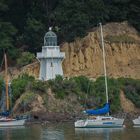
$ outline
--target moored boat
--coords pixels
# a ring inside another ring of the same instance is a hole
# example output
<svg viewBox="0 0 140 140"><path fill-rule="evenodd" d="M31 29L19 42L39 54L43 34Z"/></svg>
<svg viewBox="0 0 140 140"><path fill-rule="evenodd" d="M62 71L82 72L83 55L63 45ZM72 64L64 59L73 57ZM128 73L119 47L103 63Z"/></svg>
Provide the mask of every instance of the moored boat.
<svg viewBox="0 0 140 140"><path fill-rule="evenodd" d="M104 128L109 127L114 128L119 127L123 127L124 119L118 118L113 117L109 115L110 108L108 96L108 92L107 77L106 67L105 54L105 48L104 44L102 28L102 24L100 22L101 34L101 39L103 55L104 72L105 84L106 103L103 108L92 110L94 109L88 110L86 110L83 112L89 115L89 118L85 119L77 120L74 124L77 129L77 127L80 128ZM95 116L96 115L98 116Z"/></svg>
<svg viewBox="0 0 140 140"><path fill-rule="evenodd" d="M140 127L140 115L139 117L133 120L134 127Z"/></svg>
<svg viewBox="0 0 140 140"><path fill-rule="evenodd" d="M5 82L4 80L5 85L3 91L3 97L2 95L0 103L1 107L0 105L1 108L0 109L2 110L0 114L0 127L16 126L21 126L25 124L26 118L23 118L19 119L15 117L14 119L11 114L12 113L11 111L10 104L10 100L9 95L10 97L9 88L10 84L9 83L7 75L7 57L5 52L4 56L5 64Z"/></svg>
<svg viewBox="0 0 140 140"><path fill-rule="evenodd" d="M89 118L84 120L79 120L75 122L75 127L80 128L111 128L116 127L114 128L118 127L122 127L123 125L124 119L119 119L114 117L108 116L94 116L93 118Z"/></svg>
<svg viewBox="0 0 140 140"><path fill-rule="evenodd" d="M25 123L26 119L19 119L21 120L11 118L3 117L1 117L0 120L0 127L14 126L23 126Z"/></svg>

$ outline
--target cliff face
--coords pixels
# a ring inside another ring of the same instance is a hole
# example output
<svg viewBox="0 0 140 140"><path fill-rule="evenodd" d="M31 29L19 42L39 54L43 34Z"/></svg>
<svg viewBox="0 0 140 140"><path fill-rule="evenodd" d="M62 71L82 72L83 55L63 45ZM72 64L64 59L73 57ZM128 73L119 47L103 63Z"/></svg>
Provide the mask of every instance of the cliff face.
<svg viewBox="0 0 140 140"><path fill-rule="evenodd" d="M126 22L122 23L111 23L104 26L103 25L103 29L105 44L106 60L107 70L107 75L113 77L123 77L140 78L140 37L134 28L130 27ZM63 68L65 76L70 76L85 75L89 77L95 78L99 76L103 75L103 61L101 45L100 38L100 33L99 28L98 28L93 31L89 32L87 36L85 38L81 39L76 39L74 42L70 43L66 43L61 46L61 50L65 52L66 56L65 60L63 62Z"/></svg>
<svg viewBox="0 0 140 140"><path fill-rule="evenodd" d="M107 71L107 75L111 77L132 77L130 78L140 79L140 37L135 29L127 24L127 22L122 22L124 23L110 23L106 25L103 26L103 30L105 46L106 58ZM88 34L88 35L83 38L79 39L77 39L73 42L69 43L64 43L61 47L61 51L65 52L66 57L63 62L63 69L65 77L69 77L73 76L84 75L92 78L96 78L102 75L103 75L103 61L100 34L100 28L96 28L91 30ZM30 75L32 75L37 78L39 77L39 66L40 68L39 61L35 63L31 64L24 67L20 70L13 70L16 72L11 72L13 77L15 74L16 76L22 73L27 73Z"/></svg>

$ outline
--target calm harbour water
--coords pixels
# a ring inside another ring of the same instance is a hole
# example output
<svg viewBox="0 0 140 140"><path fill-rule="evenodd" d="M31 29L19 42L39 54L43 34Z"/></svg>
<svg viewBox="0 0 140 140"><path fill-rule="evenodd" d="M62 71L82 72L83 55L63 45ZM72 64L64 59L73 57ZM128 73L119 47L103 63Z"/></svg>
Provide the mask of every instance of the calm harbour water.
<svg viewBox="0 0 140 140"><path fill-rule="evenodd" d="M71 123L58 123L56 124L48 124L47 126L35 125L23 127L4 128L0 128L0 140L140 140L140 128L134 128L131 126L124 128L115 128L111 129L107 128L97 128L99 129L91 128L86 128L88 129L82 128L74 128L73 124Z"/></svg>

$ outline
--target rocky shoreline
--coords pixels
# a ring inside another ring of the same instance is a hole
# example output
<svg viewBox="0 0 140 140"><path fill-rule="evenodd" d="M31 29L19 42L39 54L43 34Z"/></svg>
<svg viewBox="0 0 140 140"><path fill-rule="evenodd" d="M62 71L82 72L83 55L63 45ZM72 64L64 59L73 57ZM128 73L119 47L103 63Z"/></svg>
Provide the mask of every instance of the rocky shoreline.
<svg viewBox="0 0 140 140"><path fill-rule="evenodd" d="M74 122L74 121L82 118L86 118L87 117L83 114L74 114L76 115L72 114L72 115L67 113L63 113L62 115L62 113L46 112L34 112L36 113L32 113L31 117L32 118L28 120L26 124L28 125L29 124L38 124L45 125L49 123L57 123L70 122ZM112 115L112 116L120 118L124 118L125 120L125 122L129 122L129 124L132 124L132 120L136 118L140 115L139 113L126 113L122 112L117 114Z"/></svg>

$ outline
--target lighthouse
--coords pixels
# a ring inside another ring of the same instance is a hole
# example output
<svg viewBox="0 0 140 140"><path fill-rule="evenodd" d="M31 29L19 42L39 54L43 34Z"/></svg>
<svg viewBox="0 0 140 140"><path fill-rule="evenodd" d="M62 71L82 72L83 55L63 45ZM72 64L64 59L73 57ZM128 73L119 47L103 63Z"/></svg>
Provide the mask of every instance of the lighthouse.
<svg viewBox="0 0 140 140"><path fill-rule="evenodd" d="M40 63L40 70L39 79L45 81L50 80L48 79L53 79L57 76L55 75L61 75L63 76L62 62L65 56L65 53L64 52L60 52L60 48L57 44L57 36L52 30L52 28L49 28L49 31L45 34L44 39L44 46L42 48L42 52L37 53L37 58L39 59Z"/></svg>

